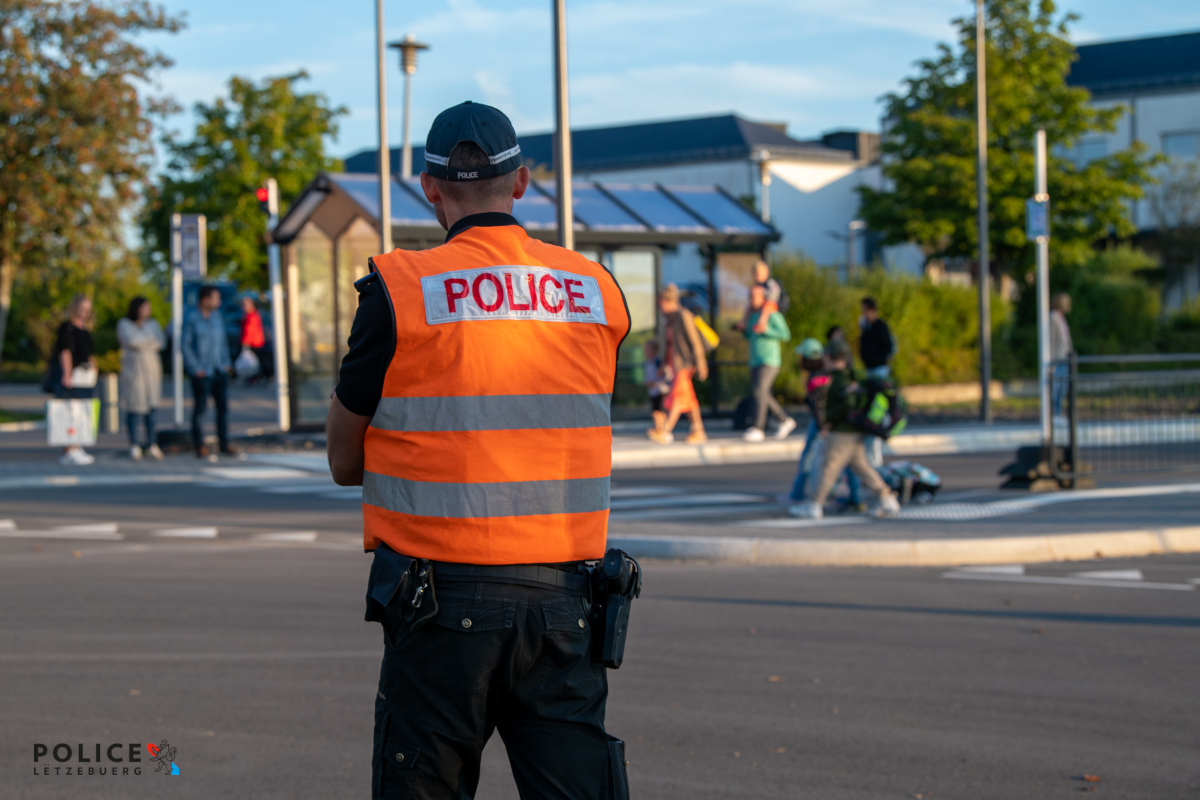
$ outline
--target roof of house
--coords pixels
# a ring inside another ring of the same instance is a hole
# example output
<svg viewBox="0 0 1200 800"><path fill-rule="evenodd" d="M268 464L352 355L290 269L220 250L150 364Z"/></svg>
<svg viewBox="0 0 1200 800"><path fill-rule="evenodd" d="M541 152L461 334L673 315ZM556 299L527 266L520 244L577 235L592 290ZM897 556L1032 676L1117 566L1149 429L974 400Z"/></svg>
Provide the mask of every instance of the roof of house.
<svg viewBox="0 0 1200 800"><path fill-rule="evenodd" d="M1088 89L1094 96L1125 95L1134 92L1158 92L1200 87L1200 32L1187 33L1081 45L1077 47L1078 59L1072 66L1068 80L1070 84Z"/></svg>
<svg viewBox="0 0 1200 800"><path fill-rule="evenodd" d="M786 135L782 126L752 122L736 115L729 115L572 130L573 169L578 173L700 162L746 160L756 151L767 150L773 158L846 162L858 158L857 135L844 132L830 134L817 141L801 141ZM552 168L552 133L518 136L526 166ZM377 150L371 149L354 154L345 160L345 171L352 173L376 172ZM424 147L413 147L413 170L419 173L424 157ZM391 149L391 171L398 174L400 150Z"/></svg>
<svg viewBox="0 0 1200 800"><path fill-rule="evenodd" d="M689 186L667 187L655 184L576 182L572 187L576 246L672 245L685 242L725 245L764 245L779 239L779 234L744 205L716 186ZM379 209L379 182L376 174L319 174L290 207L271 234L277 243L290 243L310 220L331 237L339 236L354 218L362 218L378 229ZM399 245L433 246L442 242L445 233L415 178L405 181L393 176L391 182L391 218L394 241ZM514 203L513 214L532 237L553 241L558 227L554 182L533 181L525 195Z"/></svg>

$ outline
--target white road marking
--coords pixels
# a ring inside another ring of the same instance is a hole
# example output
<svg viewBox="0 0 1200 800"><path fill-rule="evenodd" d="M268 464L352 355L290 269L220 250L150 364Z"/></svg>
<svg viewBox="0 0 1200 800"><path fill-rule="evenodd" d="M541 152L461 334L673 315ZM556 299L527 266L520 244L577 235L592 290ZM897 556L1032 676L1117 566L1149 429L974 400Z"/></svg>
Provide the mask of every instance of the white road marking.
<svg viewBox="0 0 1200 800"><path fill-rule="evenodd" d="M94 523L90 524L83 524L60 526L56 526L52 530L60 532L71 533L117 533L119 527L118 523Z"/></svg>
<svg viewBox="0 0 1200 800"><path fill-rule="evenodd" d="M968 566L958 567L956 571L976 573L1008 575L1023 575L1025 569L1023 565L983 565L981 566Z"/></svg>
<svg viewBox="0 0 1200 800"><path fill-rule="evenodd" d="M155 537L170 538L201 538L214 539L218 537L218 528L214 527L193 527L187 528L163 529L152 531L151 535Z"/></svg>
<svg viewBox="0 0 1200 800"><path fill-rule="evenodd" d="M30 538L76 540L105 540L116 541L125 539L123 534L106 530L102 531L93 531L79 530L75 531L53 530L29 531L25 530L4 529L0 531L0 538Z"/></svg>
<svg viewBox="0 0 1200 800"><path fill-rule="evenodd" d="M315 542L317 538L317 532L313 531L301 531L299 532L286 532L264 533L254 534L251 538L258 541L285 542Z"/></svg>
<svg viewBox="0 0 1200 800"><path fill-rule="evenodd" d="M344 500L361 501L362 495L362 487L342 487L330 491L320 492L319 496L326 498Z"/></svg>
<svg viewBox="0 0 1200 800"><path fill-rule="evenodd" d="M206 468L202 470L204 474L228 480L271 480L316 477L313 473L297 469L282 467L222 467Z"/></svg>
<svg viewBox="0 0 1200 800"><path fill-rule="evenodd" d="M316 492L329 491L341 488L332 482L327 480L314 480L306 484L286 484L261 487L258 491L274 494L308 494Z"/></svg>
<svg viewBox="0 0 1200 800"><path fill-rule="evenodd" d="M1044 506L1070 502L1172 495L1200 492L1200 483L1177 484L1070 491L1029 496L987 503L948 503L906 508L899 513L899 519L959 522L1028 512Z"/></svg>
<svg viewBox="0 0 1200 800"><path fill-rule="evenodd" d="M0 530L6 529L8 530L12 530L16 528L15 521L10 519L6 519L4 520L0 520Z"/></svg>
<svg viewBox="0 0 1200 800"><path fill-rule="evenodd" d="M1144 581L1144 575L1140 569L1129 569L1127 570L1108 570L1081 572L1072 573L1072 577L1112 580Z"/></svg>
<svg viewBox="0 0 1200 800"><path fill-rule="evenodd" d="M687 507L707 505L750 504L768 502L766 497L759 495L736 493L711 493L709 494L679 495L650 498L638 498L612 501L610 505L611 511L672 507Z"/></svg>
<svg viewBox="0 0 1200 800"><path fill-rule="evenodd" d="M1029 575L1012 575L955 570L950 572L943 573L942 577L948 579L997 581L1023 583L1114 588L1183 591L1194 591L1197 585L1144 582L1127 580L1108 580L1071 577L1064 577Z"/></svg>
<svg viewBox="0 0 1200 800"><path fill-rule="evenodd" d="M779 519L750 520L737 523L741 527L756 527L789 529L810 528L843 525L864 524L874 522L873 518L864 516L834 516L817 519L785 518Z"/></svg>
<svg viewBox="0 0 1200 800"><path fill-rule="evenodd" d="M615 498L661 496L682 494L685 490L677 488L667 487L623 487L610 490L610 497Z"/></svg>
<svg viewBox="0 0 1200 800"><path fill-rule="evenodd" d="M614 511L610 513L610 521L616 522L663 519L665 520L698 517L713 517L731 514L744 514L747 508L746 504L720 505L715 506L703 505L686 508L657 508L639 509L624 511Z"/></svg>

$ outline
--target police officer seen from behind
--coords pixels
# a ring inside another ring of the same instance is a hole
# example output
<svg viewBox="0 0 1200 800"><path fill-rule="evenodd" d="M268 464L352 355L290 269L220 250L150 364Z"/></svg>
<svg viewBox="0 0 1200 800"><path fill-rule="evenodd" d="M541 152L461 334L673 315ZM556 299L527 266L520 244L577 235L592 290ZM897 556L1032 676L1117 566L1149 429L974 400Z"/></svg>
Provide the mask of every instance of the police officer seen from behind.
<svg viewBox="0 0 1200 800"><path fill-rule="evenodd" d="M364 549L375 552L367 594L367 620L383 623L385 650L376 702L373 783L374 798L472 798L478 784L481 752L495 729L502 736L522 798L627 798L623 743L605 734L606 665L618 665L637 566L618 551L605 552L611 463L610 403L619 344L631 328L621 289L607 271L578 254L530 238L510 212L531 181L509 119L495 108L468 102L440 113L428 134L422 188L448 233L445 244L426 251L398 250L370 259L371 273L356 284L361 298L327 422L329 464L338 485L363 485ZM589 571L584 562L603 558L600 567Z"/></svg>

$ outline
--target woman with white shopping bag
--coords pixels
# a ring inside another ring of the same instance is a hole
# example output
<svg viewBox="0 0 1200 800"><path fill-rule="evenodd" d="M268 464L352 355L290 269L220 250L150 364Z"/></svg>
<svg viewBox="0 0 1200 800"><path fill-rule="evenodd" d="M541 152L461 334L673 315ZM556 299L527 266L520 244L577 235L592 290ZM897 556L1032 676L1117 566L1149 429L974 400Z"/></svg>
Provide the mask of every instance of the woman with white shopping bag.
<svg viewBox="0 0 1200 800"><path fill-rule="evenodd" d="M92 399L97 382L98 372L94 356L94 345L90 329L92 317L92 302L86 295L78 294L73 297L69 307L69 318L60 326L54 350L52 368L57 367L57 379L54 383L55 397L61 399ZM73 465L87 465L94 462L94 458L78 445L71 445L65 448L61 463Z"/></svg>
<svg viewBox="0 0 1200 800"><path fill-rule="evenodd" d="M122 351L119 396L125 411L130 441L130 455L133 460L140 460L144 453L157 460L162 460L163 454L154 439L154 410L161 403L162 377L161 352L166 342L164 334L157 321L151 316L152 308L148 299L138 296L130 302L126 316L117 322L117 337ZM139 419L145 425L146 437L144 447L138 444L136 437Z"/></svg>

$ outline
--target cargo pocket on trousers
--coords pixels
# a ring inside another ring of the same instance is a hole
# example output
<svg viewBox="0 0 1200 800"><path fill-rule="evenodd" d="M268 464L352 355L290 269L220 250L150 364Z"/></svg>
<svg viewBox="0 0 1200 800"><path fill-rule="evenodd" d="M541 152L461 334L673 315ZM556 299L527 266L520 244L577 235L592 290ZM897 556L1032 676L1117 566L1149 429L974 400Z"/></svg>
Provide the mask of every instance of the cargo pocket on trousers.
<svg viewBox="0 0 1200 800"><path fill-rule="evenodd" d="M625 759L625 743L620 740L606 734L608 740L609 764L609 782L607 796L608 800L629 800L629 790L626 769L627 763Z"/></svg>
<svg viewBox="0 0 1200 800"><path fill-rule="evenodd" d="M391 712L386 702L382 698L376 697L376 719L372 779L372 796L374 800L391 800L406 796L406 790L409 785L421 753L420 749L397 740L391 729L390 720Z"/></svg>

